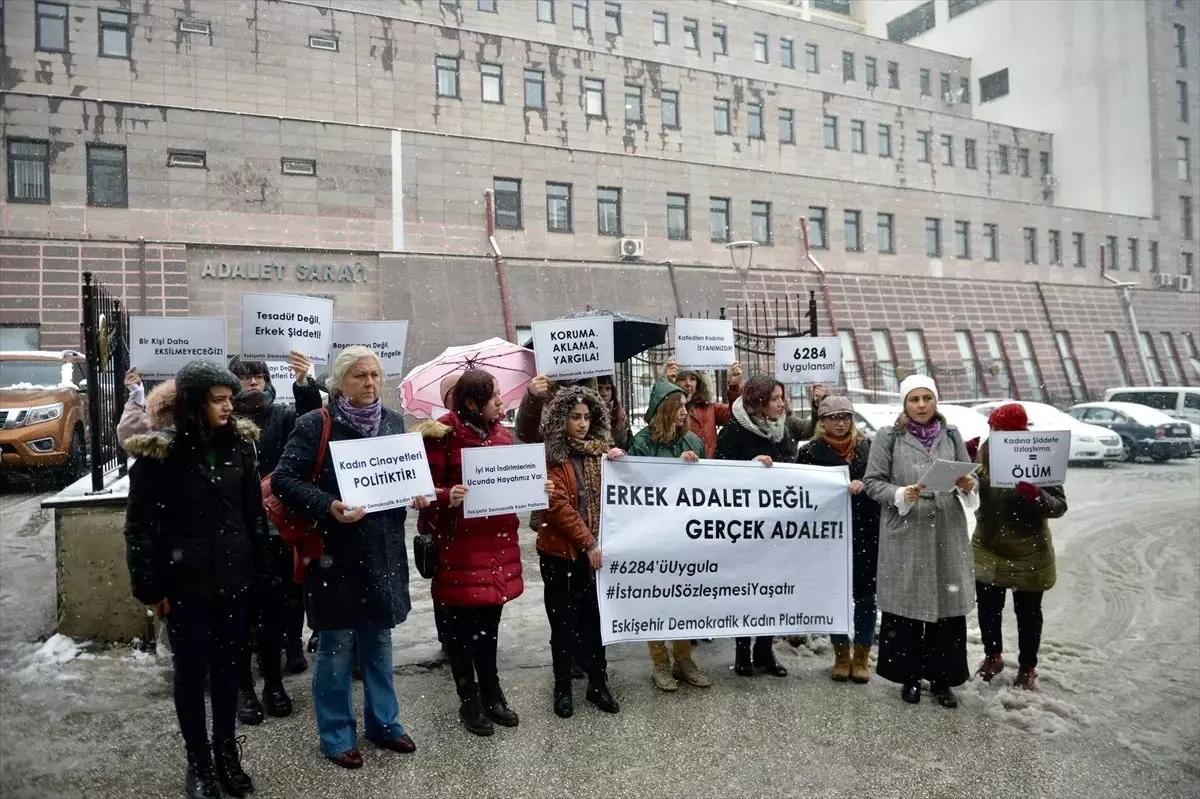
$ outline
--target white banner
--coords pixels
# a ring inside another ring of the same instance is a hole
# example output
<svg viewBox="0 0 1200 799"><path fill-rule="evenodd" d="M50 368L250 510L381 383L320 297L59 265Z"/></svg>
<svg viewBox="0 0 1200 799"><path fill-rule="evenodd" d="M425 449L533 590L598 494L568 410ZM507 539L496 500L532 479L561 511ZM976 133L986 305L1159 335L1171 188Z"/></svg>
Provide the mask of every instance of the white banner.
<svg viewBox="0 0 1200 799"><path fill-rule="evenodd" d="M535 354L538 372L552 379L580 379L614 374L614 347L613 318L609 316L549 320L533 322L532 327Z"/></svg>
<svg viewBox="0 0 1200 799"><path fill-rule="evenodd" d="M295 404L294 391L295 374L288 362L284 361L266 361L272 385L275 391L275 403ZM315 379L315 368L310 366L308 375L310 381Z"/></svg>
<svg viewBox="0 0 1200 799"><path fill-rule="evenodd" d="M303 353L315 364L328 364L332 339L333 301L325 298L295 295L257 293L244 293L242 297L242 311L241 356L248 360L284 360L293 349Z"/></svg>
<svg viewBox="0 0 1200 799"><path fill-rule="evenodd" d="M405 344L409 325L408 321L370 321L356 322L334 321L333 328L332 351L330 357L332 362L347 346L363 346L374 351L381 359L385 373L385 378L392 379L403 377Z"/></svg>
<svg viewBox="0 0 1200 799"><path fill-rule="evenodd" d="M226 349L226 320L222 318L133 316L129 318L129 363L145 380L172 379L181 367L192 360L205 359L225 366L227 362Z"/></svg>
<svg viewBox="0 0 1200 799"><path fill-rule="evenodd" d="M826 385L836 385L840 379L841 357L841 343L839 337L792 337L775 339L775 378L786 385L822 383Z"/></svg>
<svg viewBox="0 0 1200 799"><path fill-rule="evenodd" d="M992 431L989 436L989 479L991 484L998 487L1012 487L1022 480L1039 486L1057 486L1063 484L1066 477L1071 444L1071 431L1022 431L1014 432Z"/></svg>
<svg viewBox="0 0 1200 799"><path fill-rule="evenodd" d="M676 460L629 457L617 462L604 460L601 532L602 569L596 575L604 643L741 636L849 632L852 618L852 541L848 468L780 464L767 468L755 462L702 461L691 465Z"/></svg>
<svg viewBox="0 0 1200 799"><path fill-rule="evenodd" d="M434 487L421 434L416 432L396 435L335 441L330 441L330 455L334 461L339 490L343 502L352 507L364 507L369 513L408 505L415 496L426 496L432 500L435 496Z"/></svg>
<svg viewBox="0 0 1200 799"><path fill-rule="evenodd" d="M488 447L470 447L462 449L462 471L464 484L469 490L463 502L464 518L472 518L523 512L548 508L548 497L545 491L547 472L544 444Z"/></svg>
<svg viewBox="0 0 1200 799"><path fill-rule="evenodd" d="M681 369L710 369L719 370L727 368L737 361L732 320L678 318L675 322L675 361Z"/></svg>

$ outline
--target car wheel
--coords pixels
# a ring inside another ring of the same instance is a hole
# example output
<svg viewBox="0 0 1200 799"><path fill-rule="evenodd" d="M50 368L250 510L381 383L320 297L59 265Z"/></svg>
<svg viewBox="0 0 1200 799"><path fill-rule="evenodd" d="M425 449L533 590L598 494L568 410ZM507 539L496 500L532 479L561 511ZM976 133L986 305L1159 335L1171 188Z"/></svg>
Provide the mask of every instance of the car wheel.
<svg viewBox="0 0 1200 799"><path fill-rule="evenodd" d="M1159 452L1151 455L1152 460L1157 463L1161 463L1169 461L1171 457L1169 453Z"/></svg>
<svg viewBox="0 0 1200 799"><path fill-rule="evenodd" d="M1128 439L1124 438L1122 440L1123 454L1122 459L1124 462L1131 463L1136 461L1137 454L1133 442Z"/></svg>
<svg viewBox="0 0 1200 799"><path fill-rule="evenodd" d="M73 434L66 462L60 467L56 479L59 488L65 488L80 478L86 470L86 446L81 428L76 428Z"/></svg>

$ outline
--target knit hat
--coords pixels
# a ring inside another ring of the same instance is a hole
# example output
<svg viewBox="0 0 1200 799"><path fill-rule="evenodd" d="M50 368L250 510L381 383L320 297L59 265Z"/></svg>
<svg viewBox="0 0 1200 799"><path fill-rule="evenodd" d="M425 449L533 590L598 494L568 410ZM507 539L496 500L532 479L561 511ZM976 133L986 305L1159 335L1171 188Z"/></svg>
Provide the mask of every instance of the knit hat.
<svg viewBox="0 0 1200 799"><path fill-rule="evenodd" d="M938 391L935 383L933 379L925 375L914 374L908 376L901 382L899 391L902 402L906 401L909 394L916 389L928 389L933 395L936 401L938 398Z"/></svg>
<svg viewBox="0 0 1200 799"><path fill-rule="evenodd" d="M852 413L853 408L852 403L849 397L837 395L828 395L822 399L819 407L818 416L821 418L837 414L847 414Z"/></svg>
<svg viewBox="0 0 1200 799"><path fill-rule="evenodd" d="M457 385L461 376L461 372L456 372L447 375L442 379L439 388L439 394L441 401L447 408L453 404L447 398L448 393Z"/></svg>
<svg viewBox="0 0 1200 799"><path fill-rule="evenodd" d="M193 360L180 368L175 377L175 384L177 390L189 393L207 393L213 386L228 386L235 394L241 390L241 382L233 373L216 363L206 360Z"/></svg>
<svg viewBox="0 0 1200 799"><path fill-rule="evenodd" d="M1028 418L1025 408L1018 403L1010 402L999 406L992 411L988 418L988 423L991 429L997 431L1011 432L1026 431L1028 427Z"/></svg>

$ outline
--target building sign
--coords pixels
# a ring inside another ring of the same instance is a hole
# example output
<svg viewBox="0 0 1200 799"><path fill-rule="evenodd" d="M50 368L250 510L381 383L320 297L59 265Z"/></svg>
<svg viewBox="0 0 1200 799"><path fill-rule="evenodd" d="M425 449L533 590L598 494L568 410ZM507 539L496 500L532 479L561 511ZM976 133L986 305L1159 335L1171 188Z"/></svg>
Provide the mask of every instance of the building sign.
<svg viewBox="0 0 1200 799"><path fill-rule="evenodd" d="M271 281L282 281L291 276L298 281L357 283L367 281L367 267L358 261L351 264L298 264L242 263L222 263L206 262L200 269L199 277L203 278L220 279L237 279Z"/></svg>

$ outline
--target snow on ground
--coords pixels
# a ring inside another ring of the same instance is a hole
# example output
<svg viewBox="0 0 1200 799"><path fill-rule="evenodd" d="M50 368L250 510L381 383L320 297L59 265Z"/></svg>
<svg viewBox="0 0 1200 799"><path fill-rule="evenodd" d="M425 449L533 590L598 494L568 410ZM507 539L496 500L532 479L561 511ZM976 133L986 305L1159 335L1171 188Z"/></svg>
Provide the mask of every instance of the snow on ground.
<svg viewBox="0 0 1200 799"><path fill-rule="evenodd" d="M1157 799L1200 796L1200 463L1194 461L1072 470L1067 487L1071 511L1052 525L1059 554L1059 583L1047 596L1038 693L1014 690L1016 629L1010 605L1004 617L1008 669L988 685L976 679L959 689L963 707L952 713L926 701L914 708L900 702L897 688L876 678L865 688L830 683L831 649L826 638L776 649L792 676L746 680L731 675L732 642L701 644L696 659L714 675L714 688L663 694L650 686L644 646L610 646L610 674L623 712L611 718L587 706L578 685L576 718L564 722L550 714L548 635L532 534L524 530L526 593L506 608L501 637L501 672L511 704L522 714L521 728L474 740L457 726L452 683L437 650L426 583L413 576L414 613L395 633L396 683L404 720L422 749L404 759L364 746L367 768L349 774L322 761L316 748L308 674L287 678L297 714L246 730L246 765L259 783L258 796L392 796L411 793L445 796L872 796L1153 796ZM0 494L0 794L7 796L181 796L182 750L171 704L169 660L126 648L106 650L54 634L53 525L32 494ZM984 655L973 616L969 621L969 657L973 667Z"/></svg>

